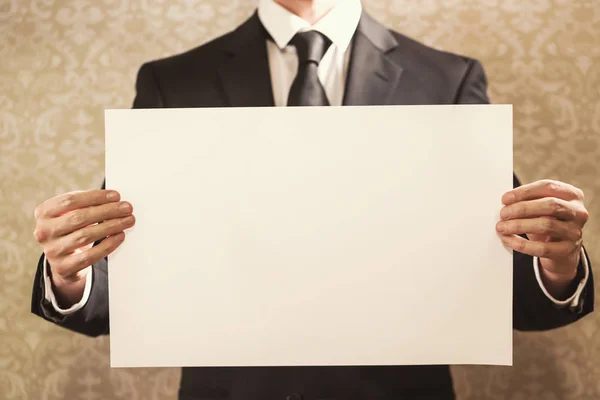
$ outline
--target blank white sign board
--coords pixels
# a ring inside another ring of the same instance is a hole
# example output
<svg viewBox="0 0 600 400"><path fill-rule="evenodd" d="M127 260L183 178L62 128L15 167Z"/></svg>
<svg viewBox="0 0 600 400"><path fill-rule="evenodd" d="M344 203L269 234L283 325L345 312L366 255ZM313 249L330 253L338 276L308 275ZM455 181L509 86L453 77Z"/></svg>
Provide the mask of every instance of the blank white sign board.
<svg viewBox="0 0 600 400"><path fill-rule="evenodd" d="M507 105L119 110L106 111L106 184L132 203L137 222L122 245L109 259L111 365L118 367L185 366L368 365L429 364L512 364L512 257L495 232L503 193L512 188L512 107Z"/></svg>

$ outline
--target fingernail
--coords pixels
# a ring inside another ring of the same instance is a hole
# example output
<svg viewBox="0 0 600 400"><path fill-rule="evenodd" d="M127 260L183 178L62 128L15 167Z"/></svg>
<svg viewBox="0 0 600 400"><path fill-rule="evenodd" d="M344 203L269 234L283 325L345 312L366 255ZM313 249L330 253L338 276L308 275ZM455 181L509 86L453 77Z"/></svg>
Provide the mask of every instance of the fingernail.
<svg viewBox="0 0 600 400"><path fill-rule="evenodd" d="M106 193L106 197L108 201L118 201L120 197L118 192L114 191L109 191Z"/></svg>
<svg viewBox="0 0 600 400"><path fill-rule="evenodd" d="M131 215L123 219L123 222L127 225L133 224L135 222L135 218Z"/></svg>
<svg viewBox="0 0 600 400"><path fill-rule="evenodd" d="M508 205L515 203L516 199L516 197L513 193L509 192L508 192L503 195L502 202L503 204Z"/></svg>
<svg viewBox="0 0 600 400"><path fill-rule="evenodd" d="M506 228L504 223L501 223L501 222L497 224L496 228L498 232L504 232Z"/></svg>
<svg viewBox="0 0 600 400"><path fill-rule="evenodd" d="M125 211L127 212L132 210L132 208L131 204L127 202L124 202L119 206L120 210Z"/></svg>

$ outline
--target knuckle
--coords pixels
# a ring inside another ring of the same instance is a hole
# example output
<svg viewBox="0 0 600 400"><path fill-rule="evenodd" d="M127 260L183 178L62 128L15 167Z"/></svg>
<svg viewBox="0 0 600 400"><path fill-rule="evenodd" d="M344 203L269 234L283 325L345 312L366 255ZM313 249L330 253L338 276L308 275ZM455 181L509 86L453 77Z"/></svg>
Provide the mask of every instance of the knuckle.
<svg viewBox="0 0 600 400"><path fill-rule="evenodd" d="M77 266L80 268L84 268L90 265L91 265L91 257L89 251L83 251L85 252L78 253L78 257Z"/></svg>
<svg viewBox="0 0 600 400"><path fill-rule="evenodd" d="M65 269L69 266L62 261L57 259L51 259L49 258L48 260L50 264L52 273L52 275L56 275L60 277L64 277L65 273Z"/></svg>
<svg viewBox="0 0 600 400"><path fill-rule="evenodd" d="M582 222L585 224L589 219L589 215L590 217L588 210L584 208L581 212L580 214Z"/></svg>
<svg viewBox="0 0 600 400"><path fill-rule="evenodd" d="M59 256L63 256L67 255L70 251L66 243L61 243L56 246L57 255Z"/></svg>
<svg viewBox="0 0 600 400"><path fill-rule="evenodd" d="M513 223L512 224L508 224L508 231L511 233L518 233L522 232L523 228L523 224L519 221L513 221Z"/></svg>
<svg viewBox="0 0 600 400"><path fill-rule="evenodd" d="M57 265L51 263L52 267L52 272L59 276L63 279L68 279L68 277L76 267L76 266L71 258L65 258Z"/></svg>
<svg viewBox="0 0 600 400"><path fill-rule="evenodd" d="M549 218L544 218L542 223L541 226L541 233L553 233L555 230L555 221Z"/></svg>
<svg viewBox="0 0 600 400"><path fill-rule="evenodd" d="M542 246L540 253L542 258L547 258L551 256L551 249L547 246Z"/></svg>
<svg viewBox="0 0 600 400"><path fill-rule="evenodd" d="M112 204L108 206L103 210L103 214L105 218L119 218L123 217L123 214L122 209L119 208L119 203L115 204Z"/></svg>
<svg viewBox="0 0 600 400"><path fill-rule="evenodd" d="M530 208L528 204L526 203L522 203L517 207L515 208L516 214L517 215L521 215L523 216L528 215L529 210Z"/></svg>
<svg viewBox="0 0 600 400"><path fill-rule="evenodd" d="M71 208L75 203L75 198L74 194L66 194L60 202L60 207L63 208Z"/></svg>
<svg viewBox="0 0 600 400"><path fill-rule="evenodd" d="M53 238L53 237L57 236L58 232L56 227L52 225L49 225L45 230L46 236L47 234L47 239Z"/></svg>
<svg viewBox="0 0 600 400"><path fill-rule="evenodd" d="M36 227L33 233L34 239L37 241L35 242L41 243L45 241L48 237L47 231L42 228L38 227Z"/></svg>
<svg viewBox="0 0 600 400"><path fill-rule="evenodd" d="M99 230L99 234L103 236L105 236L112 232L116 229L119 229L123 223L123 219L121 218L119 219L114 219L100 223L97 226Z"/></svg>
<svg viewBox="0 0 600 400"><path fill-rule="evenodd" d="M74 226L79 226L83 224L85 220L85 216L83 212L80 210L77 210L70 212L68 217L69 221L70 224Z"/></svg>
<svg viewBox="0 0 600 400"><path fill-rule="evenodd" d="M44 254L45 254L47 258L52 259L57 258L59 254L59 251L58 246L54 245L50 246L46 246L44 249Z"/></svg>
<svg viewBox="0 0 600 400"><path fill-rule="evenodd" d="M563 212L565 208L563 204L556 198L551 198L550 201L550 206L553 214L559 214Z"/></svg>
<svg viewBox="0 0 600 400"><path fill-rule="evenodd" d="M545 180L544 181L544 185L548 191L553 192L555 192L559 190L560 188L560 186L558 182L553 180L547 179Z"/></svg>
<svg viewBox="0 0 600 400"><path fill-rule="evenodd" d="M80 230L76 236L75 239L75 244L77 248L82 247L89 243L90 238L89 234L82 230Z"/></svg>

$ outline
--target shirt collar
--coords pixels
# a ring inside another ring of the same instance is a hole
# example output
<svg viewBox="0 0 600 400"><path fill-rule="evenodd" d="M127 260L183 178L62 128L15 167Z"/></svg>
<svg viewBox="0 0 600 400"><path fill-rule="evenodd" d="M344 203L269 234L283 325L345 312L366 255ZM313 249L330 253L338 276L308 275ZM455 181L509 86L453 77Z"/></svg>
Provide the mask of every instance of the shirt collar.
<svg viewBox="0 0 600 400"><path fill-rule="evenodd" d="M292 13L278 4L273 0L259 0L258 11L258 15L263 25L280 49L284 49L296 33L312 29L320 32L329 38L335 46L339 48L342 52L346 51L358 25L362 12L362 8L360 0L339 0L337 4L322 18L315 24L311 26L307 21Z"/></svg>

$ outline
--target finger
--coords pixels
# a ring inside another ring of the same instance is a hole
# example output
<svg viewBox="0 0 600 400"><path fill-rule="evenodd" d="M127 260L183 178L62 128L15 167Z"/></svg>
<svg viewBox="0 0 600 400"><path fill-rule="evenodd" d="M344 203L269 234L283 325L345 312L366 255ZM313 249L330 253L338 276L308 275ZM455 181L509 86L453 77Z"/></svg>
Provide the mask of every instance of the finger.
<svg viewBox="0 0 600 400"><path fill-rule="evenodd" d="M523 185L508 192L503 195L502 200L503 204L508 205L523 201L539 199L546 197L554 197L568 201L578 199L583 201L583 192L579 189L569 184L563 182L552 180L541 180L532 183Z"/></svg>
<svg viewBox="0 0 600 400"><path fill-rule="evenodd" d="M506 220L531 218L540 217L554 217L564 221L574 220L578 216L575 204L558 198L549 197L535 200L523 201L503 207L500 213L501 219Z"/></svg>
<svg viewBox="0 0 600 400"><path fill-rule="evenodd" d="M43 231L41 236L45 235L49 238L56 238L67 235L90 225L113 219L126 217L132 214L133 209L130 203L126 202L115 202L111 203L75 210L56 218L41 222L38 229Z"/></svg>
<svg viewBox="0 0 600 400"><path fill-rule="evenodd" d="M497 231L504 235L534 234L539 235L549 236L558 241L564 240L579 241L582 237L582 230L576 223L562 221L547 217L539 217L541 218L524 219L520 219L498 222L497 227Z"/></svg>
<svg viewBox="0 0 600 400"><path fill-rule="evenodd" d="M549 242L538 242L530 241L517 235L502 235L501 238L504 245L512 249L521 253L536 257L545 258L561 258L566 257L574 253L578 248L578 244L571 241Z"/></svg>
<svg viewBox="0 0 600 400"><path fill-rule="evenodd" d="M87 207L100 205L121 200L118 192L110 190L91 190L89 191L84 191L72 192L57 196L46 201L36 208L35 213L36 219L42 217L52 218L60 216L71 211Z"/></svg>
<svg viewBox="0 0 600 400"><path fill-rule="evenodd" d="M74 253L64 258L62 258L57 269L57 262L51 263L58 274L65 279L75 274L89 266L98 262L111 253L122 244L125 238L124 231L115 235L110 236L97 245L85 251Z"/></svg>
<svg viewBox="0 0 600 400"><path fill-rule="evenodd" d="M122 218L112 219L80 229L65 236L60 237L50 244L46 246L45 252L48 257L62 257L67 256L76 250L80 249L108 236L115 235L131 227L135 224L135 217L132 215Z"/></svg>

